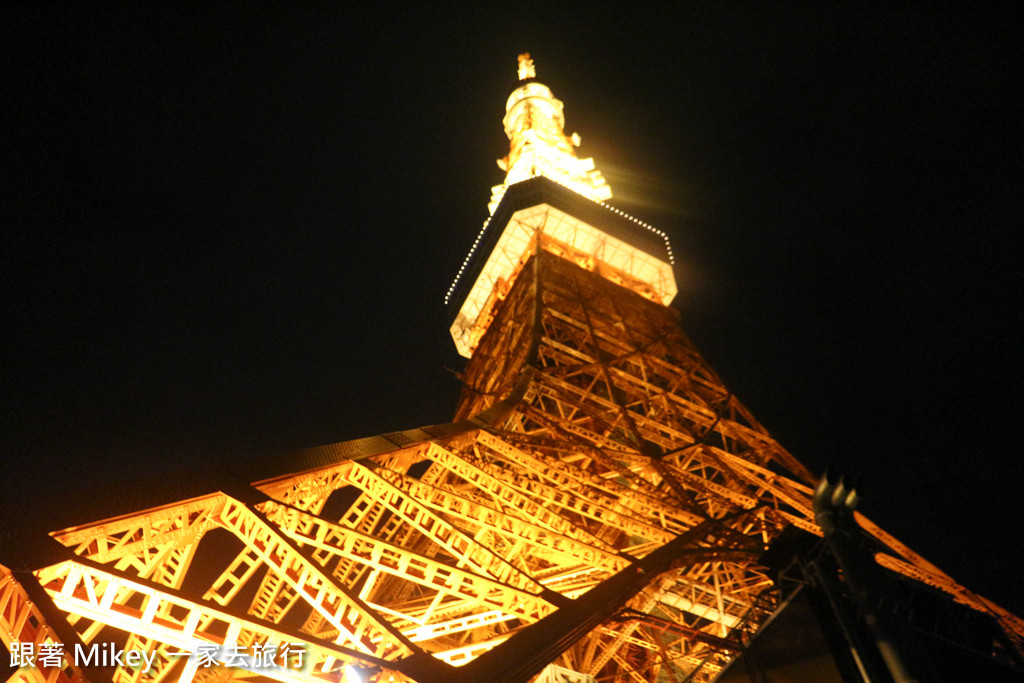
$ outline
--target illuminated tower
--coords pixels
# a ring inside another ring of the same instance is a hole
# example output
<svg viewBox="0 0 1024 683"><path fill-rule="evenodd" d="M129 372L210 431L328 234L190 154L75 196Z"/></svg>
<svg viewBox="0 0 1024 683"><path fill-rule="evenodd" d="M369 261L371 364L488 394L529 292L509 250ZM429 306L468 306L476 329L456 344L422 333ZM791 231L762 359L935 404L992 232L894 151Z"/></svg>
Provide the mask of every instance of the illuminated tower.
<svg viewBox="0 0 1024 683"><path fill-rule="evenodd" d="M451 334L468 362L455 422L328 445L199 481L131 510L131 501L105 500L102 518L27 539L22 552L0 556L0 632L7 650L36 657L13 675L19 681L109 680L123 683L202 680L480 682L711 681L746 649L750 638L777 608L783 594L764 552L793 528L818 538L812 473L781 447L726 388L684 335L670 303L676 293L670 246L664 233L603 203L611 192L591 161L576 158L577 136L565 136L561 103L535 77L532 62L524 54L504 122L511 153L499 162L508 175L493 191L491 214L446 297L453 310ZM1022 621L961 586L859 514L871 562L902 586L928 586L994 626L974 645L1019 661L1024 629ZM72 653L110 642L151 659L104 670L97 658L75 662ZM825 528L842 527L842 491L817 510ZM50 667L37 655L59 650Z"/></svg>

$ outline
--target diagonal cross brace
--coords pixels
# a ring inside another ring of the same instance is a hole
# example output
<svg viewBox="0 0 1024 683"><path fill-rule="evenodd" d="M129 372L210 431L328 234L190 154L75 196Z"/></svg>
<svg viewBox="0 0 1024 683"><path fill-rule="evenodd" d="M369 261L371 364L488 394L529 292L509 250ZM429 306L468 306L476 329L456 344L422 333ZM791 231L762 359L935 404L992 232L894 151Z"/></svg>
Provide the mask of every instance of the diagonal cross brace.
<svg viewBox="0 0 1024 683"><path fill-rule="evenodd" d="M622 609L630 599L646 587L661 574L682 564L697 564L705 560L703 550L718 559L725 548L717 546L702 547L697 544L708 535L722 526L729 518L705 521L614 575L576 600L537 622L518 631L509 639L464 666L456 668L445 664L428 655L413 655L403 660L395 668L421 683L472 683L482 681L490 683L520 683L539 673L544 667L586 634ZM736 551L745 557L754 558L756 553L749 551Z"/></svg>

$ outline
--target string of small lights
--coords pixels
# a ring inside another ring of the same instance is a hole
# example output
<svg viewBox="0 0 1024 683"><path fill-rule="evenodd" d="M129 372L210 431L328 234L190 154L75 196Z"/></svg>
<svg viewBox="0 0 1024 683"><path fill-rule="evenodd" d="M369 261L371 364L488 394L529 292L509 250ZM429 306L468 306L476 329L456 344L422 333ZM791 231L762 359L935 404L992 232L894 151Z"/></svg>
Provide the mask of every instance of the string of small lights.
<svg viewBox="0 0 1024 683"><path fill-rule="evenodd" d="M668 236L665 232L618 209L604 202L594 200L583 195L579 195L608 210L660 236L664 241L670 264L674 265L674 257ZM463 261L444 298L445 305L449 304L453 293L460 281L462 276L475 254L476 250L487 230L493 217L492 215L484 222L473 243L469 252ZM548 179L570 189L564 184L555 179L548 177Z"/></svg>

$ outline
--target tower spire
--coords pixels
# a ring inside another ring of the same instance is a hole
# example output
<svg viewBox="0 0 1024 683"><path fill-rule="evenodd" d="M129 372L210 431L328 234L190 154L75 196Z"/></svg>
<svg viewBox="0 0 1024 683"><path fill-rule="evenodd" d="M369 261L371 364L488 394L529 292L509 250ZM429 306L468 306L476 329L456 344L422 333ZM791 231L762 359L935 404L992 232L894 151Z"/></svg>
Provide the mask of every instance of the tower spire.
<svg viewBox="0 0 1024 683"><path fill-rule="evenodd" d="M533 61L529 53L523 53L518 56L519 69L518 70L520 80L535 78L536 74Z"/></svg>
<svg viewBox="0 0 1024 683"><path fill-rule="evenodd" d="M503 125L510 142L510 153L496 163L507 173L504 183L493 187L489 209L492 214L509 186L536 176L545 176L590 199L603 202L611 197L611 190L600 171L596 170L592 158L580 159L575 154L581 140L577 134L566 135L564 131L563 103L554 97L549 88L535 80L536 74L533 61L528 52L518 56L518 75L520 83L507 100Z"/></svg>

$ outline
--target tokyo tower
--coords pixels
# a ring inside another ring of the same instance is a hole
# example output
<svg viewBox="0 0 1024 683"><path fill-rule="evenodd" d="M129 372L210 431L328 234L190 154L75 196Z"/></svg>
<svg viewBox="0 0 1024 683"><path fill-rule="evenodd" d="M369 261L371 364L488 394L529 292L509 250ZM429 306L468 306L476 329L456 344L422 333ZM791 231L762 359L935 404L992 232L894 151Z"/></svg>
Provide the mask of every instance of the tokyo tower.
<svg viewBox="0 0 1024 683"><path fill-rule="evenodd" d="M607 204L612 191L591 159L578 157L579 136L566 134L562 103L538 80L530 56L522 54L503 122L511 147L499 164L506 176L492 191L488 218L447 294L454 344L465 358L464 388L452 422L326 445L276 460L252 462L218 479L189 482L174 499L128 508L132 501L108 500L109 516L27 536L0 558L0 632L14 669L9 682L317 681L524 682L767 681L757 645L804 591L819 622L831 672L797 680L928 680L921 672L941 670L920 616L931 608L941 629L942 642L996 660L1009 677L1024 669L1024 621L962 586L855 510L856 486L832 476L821 481L780 445L728 389L687 338L670 303L676 294L672 250L666 233ZM922 631L916 647L895 623Z"/></svg>

